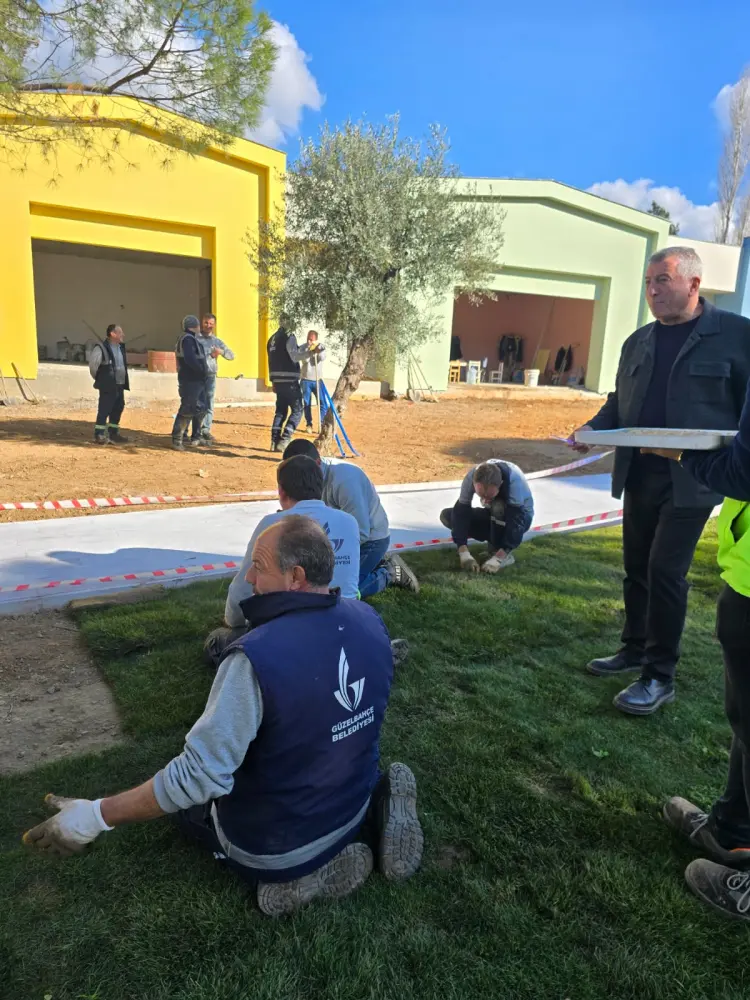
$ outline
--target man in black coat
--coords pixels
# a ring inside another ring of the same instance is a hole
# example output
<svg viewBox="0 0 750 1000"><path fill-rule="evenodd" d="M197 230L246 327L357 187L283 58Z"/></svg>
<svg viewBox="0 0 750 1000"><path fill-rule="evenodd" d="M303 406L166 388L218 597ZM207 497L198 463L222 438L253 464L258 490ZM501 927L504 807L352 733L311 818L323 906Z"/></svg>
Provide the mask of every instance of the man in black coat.
<svg viewBox="0 0 750 1000"><path fill-rule="evenodd" d="M94 434L95 443L102 445L113 443L127 443L129 439L120 433L120 421L125 405L124 391L129 390L129 382L126 351L123 330L119 325L111 324L107 327L105 340L93 347L89 359L89 369L94 382L94 387L100 392Z"/></svg>
<svg viewBox="0 0 750 1000"><path fill-rule="evenodd" d="M715 307L699 295L702 273L702 261L691 247L671 247L652 255L646 274L646 297L656 321L634 332L623 345L614 390L587 427L598 431L623 427L654 427L736 430L750 373L750 320ZM623 447L616 449L612 495L624 498L623 538L625 623L621 648L615 655L590 661L588 670L599 677L635 672L641 676L613 699L616 707L627 714L648 715L675 698L674 680L687 608L688 585L686 579L698 540L714 506L721 502L721 496L698 484L685 469L658 456Z"/></svg>
<svg viewBox="0 0 750 1000"><path fill-rule="evenodd" d="M190 426L191 421L195 421L195 427L199 429L208 409L207 384L209 372L206 352L199 336L200 324L197 316L189 315L183 319L182 328L183 332L177 342L175 350L177 366L180 406L172 430L172 447L176 450L185 451L185 436ZM199 436L187 439L187 443L192 446L199 446L203 443Z"/></svg>

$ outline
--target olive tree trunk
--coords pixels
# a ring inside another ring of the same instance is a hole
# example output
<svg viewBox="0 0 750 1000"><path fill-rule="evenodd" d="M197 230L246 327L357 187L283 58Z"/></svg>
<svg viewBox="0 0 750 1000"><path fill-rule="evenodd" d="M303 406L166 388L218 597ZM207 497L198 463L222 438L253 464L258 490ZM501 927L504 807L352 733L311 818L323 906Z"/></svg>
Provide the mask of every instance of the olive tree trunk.
<svg viewBox="0 0 750 1000"><path fill-rule="evenodd" d="M340 375L332 397L333 405L340 416L344 414L351 394L357 390L364 375L367 364L373 352L374 344L373 334L369 334L363 338L352 343L345 365ZM321 454L326 454L330 452L336 427L333 413L329 410L323 422L321 432L315 443Z"/></svg>

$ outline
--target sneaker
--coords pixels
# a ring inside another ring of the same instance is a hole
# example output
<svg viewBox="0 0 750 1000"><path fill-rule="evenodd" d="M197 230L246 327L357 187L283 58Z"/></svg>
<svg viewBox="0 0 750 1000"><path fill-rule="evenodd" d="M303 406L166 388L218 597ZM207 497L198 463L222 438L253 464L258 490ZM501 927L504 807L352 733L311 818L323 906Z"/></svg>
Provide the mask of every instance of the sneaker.
<svg viewBox="0 0 750 1000"><path fill-rule="evenodd" d="M411 877L420 867L424 845L424 836L418 817L416 805L417 792L415 776L409 767L402 763L392 763L384 778L384 789L378 805L379 851L379 868L386 879L392 881L402 881Z"/></svg>
<svg viewBox="0 0 750 1000"><path fill-rule="evenodd" d="M398 555L388 554L384 560L390 574L390 586L408 590L419 594L420 586L416 576L404 561Z"/></svg>
<svg viewBox="0 0 750 1000"><path fill-rule="evenodd" d="M109 441L113 443L120 444L126 444L130 442L130 439L119 432L119 430L109 430Z"/></svg>
<svg viewBox="0 0 750 1000"><path fill-rule="evenodd" d="M502 560L498 560L499 564L499 569L503 569L511 566L515 564L515 558L513 554L509 552Z"/></svg>
<svg viewBox="0 0 750 1000"><path fill-rule="evenodd" d="M408 659L409 651L409 644L407 640L403 639L393 639L390 644L393 658L394 668L398 668Z"/></svg>
<svg viewBox="0 0 750 1000"><path fill-rule="evenodd" d="M750 874L743 872L703 859L698 859L690 863L685 871L685 880L691 891L707 905L725 917L741 920L750 920Z"/></svg>
<svg viewBox="0 0 750 1000"><path fill-rule="evenodd" d="M687 800L680 797L673 797L663 806L663 816L668 825L692 844L697 849L708 854L715 860L724 864L744 869L750 866L750 847L728 849L722 846L716 837L709 815Z"/></svg>
<svg viewBox="0 0 750 1000"><path fill-rule="evenodd" d="M306 428L306 433L311 434L311 435L315 433L312 425L308 425Z"/></svg>
<svg viewBox="0 0 750 1000"><path fill-rule="evenodd" d="M373 869L373 856L369 847L362 843L351 843L334 858L315 872L293 881L281 883L259 883L257 887L257 899L260 910L265 914L272 917L290 915L317 898L340 899L350 895L364 884Z"/></svg>

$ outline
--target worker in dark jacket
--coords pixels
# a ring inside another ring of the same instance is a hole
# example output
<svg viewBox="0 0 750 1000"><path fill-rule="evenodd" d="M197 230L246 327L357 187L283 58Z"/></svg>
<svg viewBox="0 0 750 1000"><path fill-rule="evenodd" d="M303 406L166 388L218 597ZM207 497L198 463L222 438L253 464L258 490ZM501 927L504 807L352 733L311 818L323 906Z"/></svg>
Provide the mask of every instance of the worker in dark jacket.
<svg viewBox="0 0 750 1000"><path fill-rule="evenodd" d="M206 390L209 373L206 353L200 341L200 324L196 316L189 315L184 318L182 325L183 332L177 342L175 350L177 365L180 406L172 430L172 448L182 451L185 447L185 435L192 421L194 426L199 432L202 420L208 409ZM202 440L199 435L187 441L190 446L199 446Z"/></svg>
<svg viewBox="0 0 750 1000"><path fill-rule="evenodd" d="M636 331L623 345L614 391L587 427L597 430L632 427L712 429L736 430L750 371L750 320L718 309L699 296L703 264L691 248L675 247L653 254L646 273L646 297L656 321ZM641 454L630 448L617 448L613 478L613 495L624 496L623 534L625 623L621 648L615 655L590 661L588 671L601 677L636 671L640 677L615 697L614 706L629 714L648 715L675 698L674 680L686 612L688 588L686 577L698 541L712 509L722 498L720 493L695 481L686 470L654 454Z"/></svg>
<svg viewBox="0 0 750 1000"><path fill-rule="evenodd" d="M686 882L699 898L722 915L750 921L750 482L750 383L737 434L731 446L712 452L657 452L663 458L672 458L705 488L726 496L718 522L719 547L718 560L725 586L718 603L717 635L722 647L725 666L725 700L727 716L733 731L726 789L707 813L683 797L672 798L664 808L665 820L707 857L693 861L685 871Z"/></svg>
<svg viewBox="0 0 750 1000"><path fill-rule="evenodd" d="M106 340L98 344L92 349L89 359L89 369L99 394L99 400L94 435L96 444L127 443L129 439L120 433L120 421L125 405L124 391L129 390L129 382L126 351L123 330L119 325L111 324L106 329Z"/></svg>
<svg viewBox="0 0 750 1000"><path fill-rule="evenodd" d="M272 426L271 443L271 451L282 451L291 440L303 414L303 400L300 381L301 375L300 362L310 359L316 351L306 347L299 347L295 335L289 332L282 318L282 324L269 340L267 346L269 370L269 375L276 398L276 407Z"/></svg>
<svg viewBox="0 0 750 1000"><path fill-rule="evenodd" d="M443 510L440 515L441 523L451 531L454 543L457 547L461 569L470 572L478 572L480 567L467 546L469 538L488 542L488 557L481 567L482 572L493 574L514 564L515 560L513 553L520 545L533 520L534 512L534 501L528 481L520 468L514 464L500 459L491 459L470 469L463 481L458 499L454 507ZM472 502L475 495L480 499L482 507L473 507Z"/></svg>

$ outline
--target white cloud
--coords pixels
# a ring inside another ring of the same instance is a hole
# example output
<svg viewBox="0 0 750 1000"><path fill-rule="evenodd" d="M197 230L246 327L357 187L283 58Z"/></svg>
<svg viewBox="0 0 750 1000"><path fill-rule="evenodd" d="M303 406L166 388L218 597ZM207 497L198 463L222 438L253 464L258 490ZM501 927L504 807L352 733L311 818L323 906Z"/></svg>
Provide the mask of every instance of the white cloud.
<svg viewBox="0 0 750 1000"><path fill-rule="evenodd" d="M263 144L274 146L280 145L298 131L304 109L320 110L324 101L315 79L308 66L309 57L301 48L295 37L287 26L274 21L272 38L277 48L277 56L266 98L266 103L260 124L248 137Z"/></svg>
<svg viewBox="0 0 750 1000"><path fill-rule="evenodd" d="M661 186L655 184L652 180L643 178L630 183L622 179L597 183L587 189L592 193L617 203L645 211L650 209L653 200L669 211L672 220L680 226L680 234L687 237L704 240L713 240L717 204L697 205L688 199L677 187Z"/></svg>

